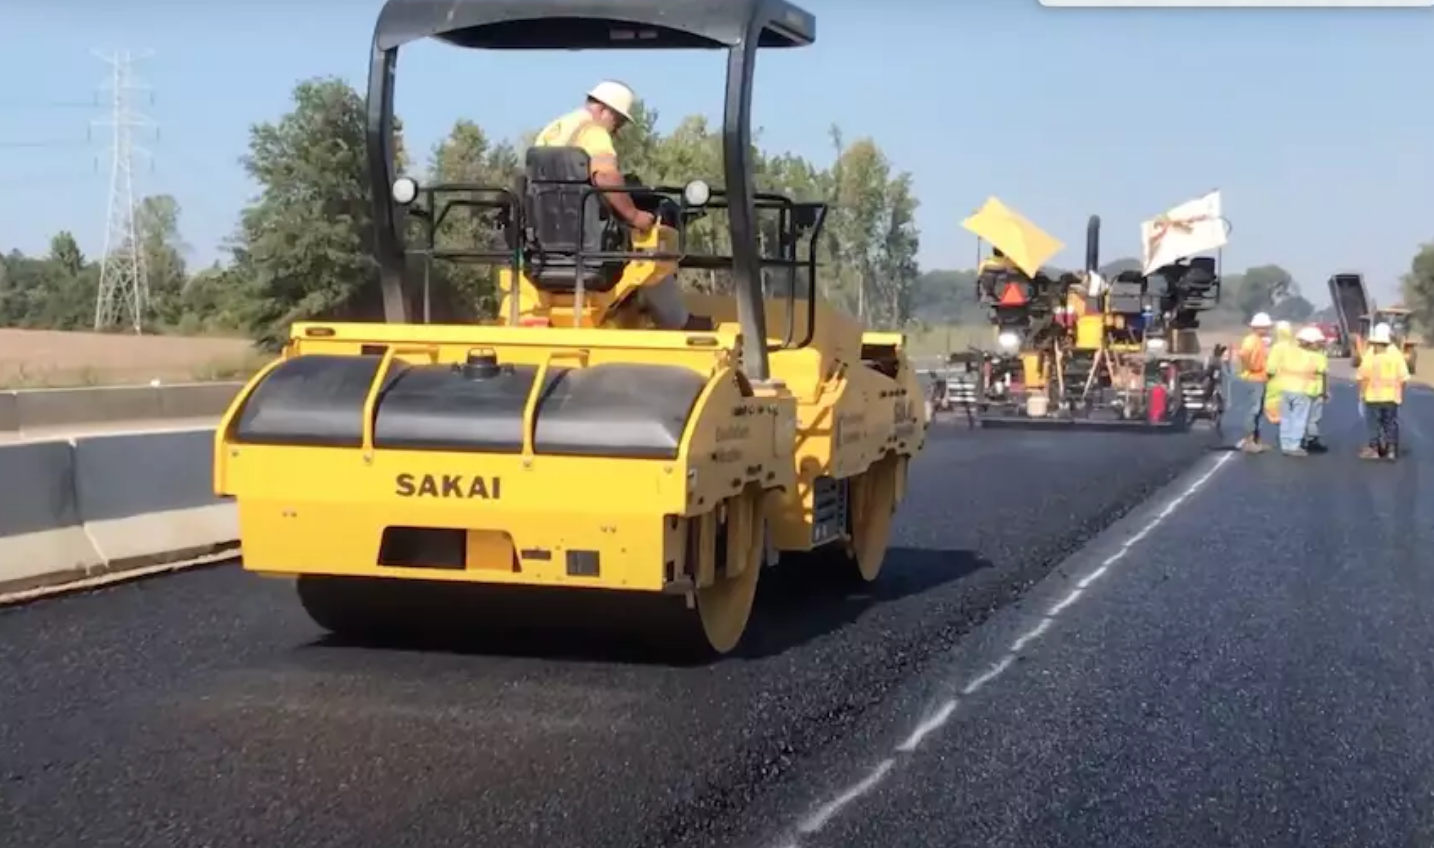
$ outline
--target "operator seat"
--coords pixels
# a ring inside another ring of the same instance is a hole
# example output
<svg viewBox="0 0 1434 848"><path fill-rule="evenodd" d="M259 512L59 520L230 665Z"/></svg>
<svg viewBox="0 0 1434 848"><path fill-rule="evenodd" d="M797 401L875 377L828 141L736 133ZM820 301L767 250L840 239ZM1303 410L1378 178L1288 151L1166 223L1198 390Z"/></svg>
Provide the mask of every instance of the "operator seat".
<svg viewBox="0 0 1434 848"><path fill-rule="evenodd" d="M525 163L526 185L523 200L527 228L524 273L537 289L550 294L564 294L575 292L579 268L577 257L580 242L584 254L627 250L625 232L612 220L602 196L590 190L590 159L586 151L578 147L533 147L528 149ZM584 258L582 262L584 291L608 293L620 280L626 261L621 259L603 261Z"/></svg>

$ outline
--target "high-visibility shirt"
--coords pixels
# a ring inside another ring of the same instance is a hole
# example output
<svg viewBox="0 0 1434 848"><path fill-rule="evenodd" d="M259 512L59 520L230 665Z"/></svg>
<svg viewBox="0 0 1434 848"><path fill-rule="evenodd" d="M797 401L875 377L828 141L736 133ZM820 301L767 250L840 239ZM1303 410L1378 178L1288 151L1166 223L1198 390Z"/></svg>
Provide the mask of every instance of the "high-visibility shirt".
<svg viewBox="0 0 1434 848"><path fill-rule="evenodd" d="M590 159L590 170L594 173L602 170L617 171L617 156L611 135L585 108L581 108L560 117L546 126L535 138L534 147L580 147L587 153Z"/></svg>
<svg viewBox="0 0 1434 848"><path fill-rule="evenodd" d="M1402 404L1404 384L1411 378L1402 349L1389 344L1381 350L1371 350L1362 360L1357 372L1357 377L1361 390L1361 398L1366 403L1389 403Z"/></svg>
<svg viewBox="0 0 1434 848"><path fill-rule="evenodd" d="M1318 356L1315 352L1297 347L1286 347L1280 354L1277 364L1272 370L1272 379L1278 380L1281 392L1316 396L1320 393L1321 387Z"/></svg>
<svg viewBox="0 0 1434 848"><path fill-rule="evenodd" d="M1315 396L1322 396L1328 393L1328 370L1329 364L1328 355L1322 350L1315 350L1315 354L1318 365L1319 383L1319 390Z"/></svg>
<svg viewBox="0 0 1434 848"><path fill-rule="evenodd" d="M1278 382L1282 361L1287 353L1296 346L1284 339L1278 339L1269 346L1266 362L1266 372L1271 390L1277 393L1284 389Z"/></svg>
<svg viewBox="0 0 1434 848"><path fill-rule="evenodd" d="M1239 379L1254 382L1265 382L1267 378L1267 365L1269 353L1262 337L1254 333L1250 333L1241 341L1236 358L1238 365L1237 375Z"/></svg>

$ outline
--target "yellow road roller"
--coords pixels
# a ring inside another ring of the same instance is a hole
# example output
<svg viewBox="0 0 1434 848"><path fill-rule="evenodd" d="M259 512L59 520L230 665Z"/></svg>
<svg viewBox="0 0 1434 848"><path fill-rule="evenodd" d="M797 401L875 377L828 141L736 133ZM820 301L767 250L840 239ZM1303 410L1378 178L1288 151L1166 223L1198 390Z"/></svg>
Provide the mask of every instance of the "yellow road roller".
<svg viewBox="0 0 1434 848"><path fill-rule="evenodd" d="M343 635L364 636L373 630L395 590L498 592L500 586L642 594L705 653L729 653L747 628L760 573L787 553L813 554L829 579L874 580L882 565L910 459L923 447L926 429L920 388L899 333L873 333L818 300L816 245L827 207L753 189L749 119L756 50L808 46L815 38L815 17L781 0L389 0L375 27L368 94L368 157L385 313L384 323L296 322L282 354L239 392L215 433L215 491L236 499L245 570L297 579L299 599L317 624ZM394 172L393 81L399 47L426 37L473 49L703 48L727 51L723 188L695 180L679 187L629 185L623 190L660 223L637 233L616 220L581 148L539 147L526 151L525 170L513 185L430 184ZM503 297L498 320L477 326L410 322L421 264L436 259L495 267ZM658 329L641 294L685 268L730 274L731 296L686 294L691 330ZM488 210L501 245L438 249L432 234L452 209L466 206ZM726 218L731 255L689 252L686 231L695 220ZM426 230L426 243L410 250L407 239Z"/></svg>

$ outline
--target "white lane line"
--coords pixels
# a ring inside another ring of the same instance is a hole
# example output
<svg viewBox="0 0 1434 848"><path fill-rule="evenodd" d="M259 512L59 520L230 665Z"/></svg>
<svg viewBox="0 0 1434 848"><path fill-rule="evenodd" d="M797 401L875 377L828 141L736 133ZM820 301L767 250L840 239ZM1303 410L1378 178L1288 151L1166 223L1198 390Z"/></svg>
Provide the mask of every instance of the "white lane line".
<svg viewBox="0 0 1434 848"><path fill-rule="evenodd" d="M972 695L987 684L995 679L1012 665L1016 656L1008 653L1000 661L987 671L971 680L963 690L964 695Z"/></svg>
<svg viewBox="0 0 1434 848"><path fill-rule="evenodd" d="M1080 588L1076 588L1070 592L1068 596L1057 603L1048 611L1047 616L1053 618L1059 615L1065 609L1076 602L1084 593L1084 590Z"/></svg>
<svg viewBox="0 0 1434 848"><path fill-rule="evenodd" d="M958 701L953 698L943 703L936 713L919 724L908 738L896 747L896 751L904 753L914 751L925 737L945 724L957 708Z"/></svg>
<svg viewBox="0 0 1434 848"><path fill-rule="evenodd" d="M1080 580L1070 594L1053 606L1035 626L1014 641L1006 654L993 666L970 680L962 691L963 696L971 696L1010 668L1020 652L1043 635L1061 613L1079 600L1087 588L1127 555L1133 546L1143 540L1170 516L1234 457L1234 453L1225 453L1215 460L1211 468L1195 480L1140 529L1125 539L1118 550ZM796 827L800 834L810 836L822 830L840 810L878 785L895 766L895 759L885 759L862 780L820 807ZM896 752L906 754L915 753L923 742L947 723L954 714L958 704L957 699L947 699L929 717L923 720L908 737L895 747ZM786 844L783 848L801 848L800 842L795 840Z"/></svg>
<svg viewBox="0 0 1434 848"><path fill-rule="evenodd" d="M1054 619L1048 616L1044 618L1031 630L1017 638L1012 644L1009 650L1011 654L1019 654L1024 648L1028 644L1039 638L1053 623Z"/></svg>
<svg viewBox="0 0 1434 848"><path fill-rule="evenodd" d="M840 809L868 792L882 781L895 764L895 760L889 758L883 761L862 780L845 790L830 802L819 809L797 828L802 834L812 834L821 830Z"/></svg>

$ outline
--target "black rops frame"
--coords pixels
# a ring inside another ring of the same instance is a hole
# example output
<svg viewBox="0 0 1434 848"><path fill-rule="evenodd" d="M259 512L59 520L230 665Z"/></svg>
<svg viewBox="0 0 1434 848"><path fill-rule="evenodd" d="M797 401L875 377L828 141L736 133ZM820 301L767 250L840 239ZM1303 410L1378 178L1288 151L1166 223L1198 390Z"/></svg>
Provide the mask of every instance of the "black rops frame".
<svg viewBox="0 0 1434 848"><path fill-rule="evenodd" d="M803 47L815 41L815 16L784 0L389 0L380 12L373 38L367 100L367 151L376 233L376 257L380 270L386 321L405 322L408 314L403 281L405 250L398 212L390 194L396 175L393 168L394 80L399 47L416 40L434 38L457 46L482 49L727 49L728 55L723 128L725 195L732 246L730 262L743 336L744 369L754 382L766 381L770 377L762 285L764 263L758 252L755 187L751 160L751 96L757 48ZM807 336L810 341L815 307L815 273L811 273ZM816 211L815 228L820 228L822 211Z"/></svg>

